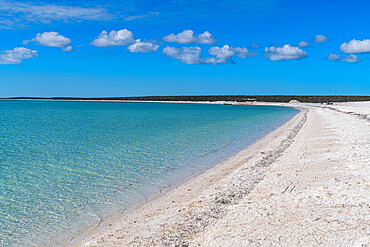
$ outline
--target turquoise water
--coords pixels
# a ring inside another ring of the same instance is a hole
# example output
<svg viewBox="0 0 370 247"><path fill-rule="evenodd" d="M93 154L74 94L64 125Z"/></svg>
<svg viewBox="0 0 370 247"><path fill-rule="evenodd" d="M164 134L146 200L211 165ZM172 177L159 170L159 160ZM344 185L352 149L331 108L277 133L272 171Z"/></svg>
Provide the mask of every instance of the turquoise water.
<svg viewBox="0 0 370 247"><path fill-rule="evenodd" d="M58 245L80 231L96 226L100 220L120 213L165 189L226 159L280 125L299 111L291 108L270 106L245 106L190 104L144 103L100 102L79 102L21 101L0 101L0 246L33 246Z"/></svg>

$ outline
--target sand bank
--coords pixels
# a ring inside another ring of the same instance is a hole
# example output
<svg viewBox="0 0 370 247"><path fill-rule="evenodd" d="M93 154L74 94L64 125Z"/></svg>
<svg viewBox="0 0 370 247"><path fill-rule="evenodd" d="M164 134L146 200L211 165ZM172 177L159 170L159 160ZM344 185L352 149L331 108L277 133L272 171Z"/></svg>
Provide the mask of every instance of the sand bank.
<svg viewBox="0 0 370 247"><path fill-rule="evenodd" d="M370 229L370 142L370 101L359 103L343 103L331 105L309 104L283 104L287 106L298 106L302 111L284 125L223 163L173 189L158 199L149 202L129 214L114 221L104 223L98 228L83 237L75 238L67 245L76 246L365 246L369 243Z"/></svg>

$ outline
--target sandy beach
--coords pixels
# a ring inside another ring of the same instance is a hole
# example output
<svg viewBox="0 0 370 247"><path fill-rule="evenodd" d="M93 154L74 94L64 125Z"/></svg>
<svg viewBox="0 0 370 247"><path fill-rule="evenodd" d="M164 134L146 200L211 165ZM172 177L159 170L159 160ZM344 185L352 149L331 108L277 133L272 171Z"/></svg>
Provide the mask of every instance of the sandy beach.
<svg viewBox="0 0 370 247"><path fill-rule="evenodd" d="M370 102L355 102L351 103L336 103L332 105L310 104L279 104L296 107L302 111L279 128L223 163L186 182L124 216L104 222L84 235L72 239L67 246L302 246L369 246L370 239Z"/></svg>

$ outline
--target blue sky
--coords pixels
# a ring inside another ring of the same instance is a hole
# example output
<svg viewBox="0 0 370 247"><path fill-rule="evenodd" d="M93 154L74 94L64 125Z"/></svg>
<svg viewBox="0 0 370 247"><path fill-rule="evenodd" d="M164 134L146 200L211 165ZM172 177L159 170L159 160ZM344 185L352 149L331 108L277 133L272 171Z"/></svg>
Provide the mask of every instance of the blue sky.
<svg viewBox="0 0 370 247"><path fill-rule="evenodd" d="M106 1L100 0L88 1L18 1L0 0L0 97L23 96L76 96L85 97L118 96L210 94L349 94L370 95L370 60L369 1L350 1L338 0L317 1L267 0L221 1L199 0L192 1L178 0L167 1L151 0Z"/></svg>

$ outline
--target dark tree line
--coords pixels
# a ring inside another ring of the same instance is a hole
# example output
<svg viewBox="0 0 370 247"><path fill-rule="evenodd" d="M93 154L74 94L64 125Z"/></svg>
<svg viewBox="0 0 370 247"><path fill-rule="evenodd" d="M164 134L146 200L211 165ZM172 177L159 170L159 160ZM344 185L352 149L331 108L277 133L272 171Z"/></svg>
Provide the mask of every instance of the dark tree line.
<svg viewBox="0 0 370 247"><path fill-rule="evenodd" d="M58 97L50 98L43 98L21 97L9 98L12 99L42 99L65 100L128 100L151 101L210 101L212 102L217 101L229 101L244 102L249 101L272 102L288 102L292 100L298 100L299 102L316 103L339 102L362 101L370 101L370 96L343 96L339 95L321 96L313 96L291 95L201 95L197 96L152 96L130 97L111 97L89 98Z"/></svg>

